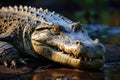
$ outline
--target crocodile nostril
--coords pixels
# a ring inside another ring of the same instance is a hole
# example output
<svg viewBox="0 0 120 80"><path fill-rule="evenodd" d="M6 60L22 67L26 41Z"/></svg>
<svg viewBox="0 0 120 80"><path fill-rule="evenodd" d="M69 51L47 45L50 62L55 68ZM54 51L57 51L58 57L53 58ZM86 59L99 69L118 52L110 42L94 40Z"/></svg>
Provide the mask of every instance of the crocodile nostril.
<svg viewBox="0 0 120 80"><path fill-rule="evenodd" d="M81 43L78 41L76 41L76 45L80 45Z"/></svg>

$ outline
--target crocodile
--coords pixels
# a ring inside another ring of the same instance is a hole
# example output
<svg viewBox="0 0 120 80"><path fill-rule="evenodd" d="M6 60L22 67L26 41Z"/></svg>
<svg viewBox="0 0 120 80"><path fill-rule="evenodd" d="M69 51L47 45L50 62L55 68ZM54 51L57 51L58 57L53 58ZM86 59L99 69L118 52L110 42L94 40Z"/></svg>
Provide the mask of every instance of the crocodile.
<svg viewBox="0 0 120 80"><path fill-rule="evenodd" d="M17 6L11 7L12 6L6 7L2 7L0 10L0 39L1 43L0 50L0 62L6 66L11 66L15 67L20 65L17 63L26 64L26 57L30 56L30 58L34 58L37 59L41 58L38 56L41 56L53 62L79 69L100 69L103 65L105 61L104 57L105 49L104 45L100 42L99 43L99 39L92 40L89 36L86 30L85 30L80 22L74 22L71 20L59 14L54 11L48 11L48 9L38 8L33 7L29 6L23 6L19 5L21 6Z"/></svg>

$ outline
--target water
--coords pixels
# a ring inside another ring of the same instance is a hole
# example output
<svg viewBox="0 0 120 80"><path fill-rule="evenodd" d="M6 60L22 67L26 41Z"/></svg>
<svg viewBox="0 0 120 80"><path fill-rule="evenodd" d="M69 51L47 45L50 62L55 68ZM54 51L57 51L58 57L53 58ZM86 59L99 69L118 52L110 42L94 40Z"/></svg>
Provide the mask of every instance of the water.
<svg viewBox="0 0 120 80"><path fill-rule="evenodd" d="M105 42L119 43L120 43L120 26L112 26L112 27L107 25L101 24L84 24L83 26L87 31L90 37L94 39L95 38L101 39L100 40L100 41Z"/></svg>
<svg viewBox="0 0 120 80"><path fill-rule="evenodd" d="M109 68L103 71L86 71L75 69L61 68L59 69L50 69L42 70L38 70L35 72L22 75L0 75L0 80L120 80L120 73L119 69L118 72L116 67L116 70L113 70ZM107 67L109 67L108 65Z"/></svg>

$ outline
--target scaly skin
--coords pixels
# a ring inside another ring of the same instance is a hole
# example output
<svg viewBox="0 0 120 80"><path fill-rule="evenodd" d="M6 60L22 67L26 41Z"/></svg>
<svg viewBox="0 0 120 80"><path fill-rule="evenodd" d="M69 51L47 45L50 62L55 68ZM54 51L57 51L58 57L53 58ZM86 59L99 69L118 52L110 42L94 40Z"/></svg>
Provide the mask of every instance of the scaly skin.
<svg viewBox="0 0 120 80"><path fill-rule="evenodd" d="M39 58L38 56L40 55L52 61L57 62L61 64L70 66L81 69L85 68L86 69L98 69L102 67L104 63L104 56L105 50L104 46L100 43L98 39L97 39L93 41L88 35L86 31L87 30L84 30L79 22L74 22L54 12L51 12L46 9L47 10L44 10L41 8L38 9L24 6L25 7L19 6L20 7L14 6L16 7L11 7L7 8L3 7L0 11L0 39L1 41L5 41L11 43L18 51L20 55L20 57L24 57L24 55L30 55L36 57L34 58ZM8 56L12 56L14 55L10 55Z"/></svg>

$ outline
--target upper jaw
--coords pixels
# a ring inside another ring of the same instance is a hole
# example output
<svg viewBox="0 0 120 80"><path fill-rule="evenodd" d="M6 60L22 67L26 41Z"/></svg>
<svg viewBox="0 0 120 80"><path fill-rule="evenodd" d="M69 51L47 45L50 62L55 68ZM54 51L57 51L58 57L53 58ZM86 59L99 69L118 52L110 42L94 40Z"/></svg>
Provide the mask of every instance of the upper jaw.
<svg viewBox="0 0 120 80"><path fill-rule="evenodd" d="M78 59L82 62L90 62L99 60L103 60L104 62L104 50L99 51L102 53L96 53L94 49L92 53L92 50L88 52L84 51L81 49L81 52L80 50L75 53L76 52L70 53L69 53L66 51L62 50L58 47L57 47L53 49L58 52L63 52L61 53L67 55L73 59Z"/></svg>

